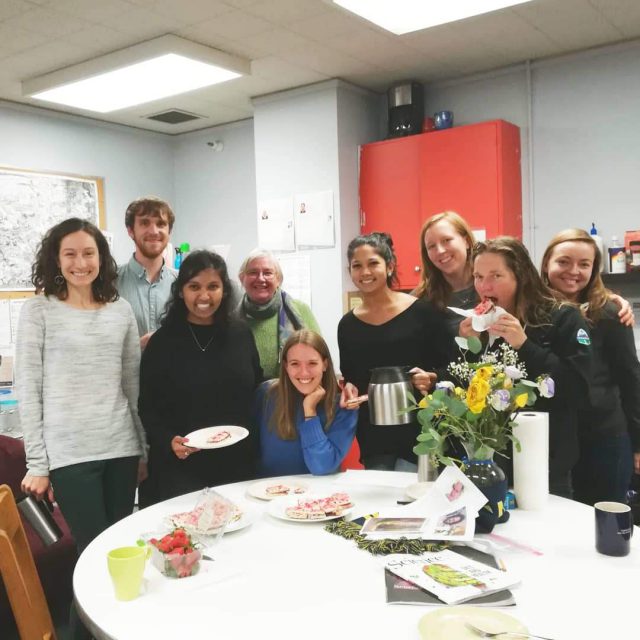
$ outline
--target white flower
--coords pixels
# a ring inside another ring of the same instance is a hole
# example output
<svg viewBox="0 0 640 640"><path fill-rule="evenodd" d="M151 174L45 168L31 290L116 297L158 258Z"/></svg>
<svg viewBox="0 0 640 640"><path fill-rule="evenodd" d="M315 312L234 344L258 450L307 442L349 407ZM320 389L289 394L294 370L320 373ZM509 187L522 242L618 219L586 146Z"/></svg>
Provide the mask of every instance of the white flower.
<svg viewBox="0 0 640 640"><path fill-rule="evenodd" d="M510 403L510 395L509 391L504 389L500 389L493 392L490 396L489 401L492 407L497 411L505 411L509 407Z"/></svg>
<svg viewBox="0 0 640 640"><path fill-rule="evenodd" d="M437 390L441 390L445 391L449 396L455 391L455 386L453 382L449 381L442 381L436 383L435 388Z"/></svg>
<svg viewBox="0 0 640 640"><path fill-rule="evenodd" d="M546 398L550 398L554 397L555 391L555 382L551 377L547 376L542 376L537 380L538 384L538 388L541 396Z"/></svg>
<svg viewBox="0 0 640 640"><path fill-rule="evenodd" d="M504 372L510 379L514 380L518 380L524 377L521 370L515 366L511 365L504 366Z"/></svg>

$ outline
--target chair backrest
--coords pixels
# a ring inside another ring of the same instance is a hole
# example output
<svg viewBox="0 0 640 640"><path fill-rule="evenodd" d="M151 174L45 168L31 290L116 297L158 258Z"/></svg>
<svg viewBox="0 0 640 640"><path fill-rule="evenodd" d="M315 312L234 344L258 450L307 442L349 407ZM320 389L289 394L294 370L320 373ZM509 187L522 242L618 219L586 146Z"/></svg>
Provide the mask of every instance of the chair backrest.
<svg viewBox="0 0 640 640"><path fill-rule="evenodd" d="M36 568L14 498L10 488L3 484L0 488L0 573L3 579L20 636L22 640L56 640L55 630Z"/></svg>

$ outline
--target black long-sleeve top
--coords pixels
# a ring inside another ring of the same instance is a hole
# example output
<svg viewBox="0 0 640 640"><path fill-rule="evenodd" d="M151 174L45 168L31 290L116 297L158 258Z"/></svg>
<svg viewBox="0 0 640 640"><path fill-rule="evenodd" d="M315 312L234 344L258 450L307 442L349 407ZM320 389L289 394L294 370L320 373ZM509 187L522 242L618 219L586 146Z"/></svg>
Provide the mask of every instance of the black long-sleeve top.
<svg viewBox="0 0 640 640"><path fill-rule="evenodd" d="M226 327L194 325L185 321L170 325L163 325L150 339L142 355L139 412L150 444L149 461L150 482L157 501L205 487L244 480L254 476L257 451L253 433L243 441L228 447L194 453L184 460L178 460L171 448L171 439L177 435L183 436L199 428L221 425L237 425L250 429L253 403L253 392L262 379L259 357L251 331L242 323L234 322ZM199 347L189 328L195 333Z"/></svg>
<svg viewBox="0 0 640 640"><path fill-rule="evenodd" d="M589 402L589 386L592 368L592 352L587 324L577 308L567 303L552 310L549 323L534 327L525 327L527 339L517 352L520 359L526 367L528 380L534 380L541 375L548 374L555 381L555 396L549 399L540 396L531 410L549 412L549 467L551 477L561 477L571 470L579 457L578 434L578 410ZM511 470L507 467L508 476Z"/></svg>
<svg viewBox="0 0 640 640"><path fill-rule="evenodd" d="M346 381L353 383L361 393L367 393L372 368L388 366L416 366L426 371L443 370L456 355L456 345L448 331L445 316L427 301L419 300L390 320L380 325L369 324L357 318L352 311L343 316L338 325L338 338L341 371ZM368 405L364 404L360 409L357 428L357 437L363 457L389 453L413 462L416 458L412 450L419 432L418 424L377 426L370 423Z"/></svg>
<svg viewBox="0 0 640 640"><path fill-rule="evenodd" d="M635 453L640 451L640 365L636 353L633 330L621 324L617 315L618 307L610 301L603 310L603 315L590 329L592 343L593 365L592 378L590 382L590 403L580 408L579 415L580 436L589 440L629 433Z"/></svg>

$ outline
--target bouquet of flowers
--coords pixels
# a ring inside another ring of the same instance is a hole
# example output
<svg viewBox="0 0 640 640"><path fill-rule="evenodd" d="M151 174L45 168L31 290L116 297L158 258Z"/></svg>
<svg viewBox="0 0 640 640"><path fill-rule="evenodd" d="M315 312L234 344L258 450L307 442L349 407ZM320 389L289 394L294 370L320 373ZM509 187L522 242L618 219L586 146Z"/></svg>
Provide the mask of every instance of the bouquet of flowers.
<svg viewBox="0 0 640 640"><path fill-rule="evenodd" d="M517 411L534 403L538 395L549 398L554 396L554 381L547 375L539 376L535 382L526 379L527 373L516 352L507 344L501 344L497 351L482 354L478 362L467 362L467 352L479 353L482 347L480 339L473 337L467 339L458 337L456 341L461 348L462 357L449 365L448 372L456 382L444 381L437 384L433 393L425 397L419 402L417 415L421 428L414 451L418 455L429 455L431 459L449 465L455 461L446 451L447 438L453 437L463 444L470 459L491 459L494 451L506 450L508 442L512 441L516 450L520 451L520 445L513 431L514 422Z"/></svg>
<svg viewBox="0 0 640 640"><path fill-rule="evenodd" d="M160 572L169 577L181 578L197 574L200 567L201 552L184 528L176 528L159 539L155 538L148 539L153 551L152 562Z"/></svg>

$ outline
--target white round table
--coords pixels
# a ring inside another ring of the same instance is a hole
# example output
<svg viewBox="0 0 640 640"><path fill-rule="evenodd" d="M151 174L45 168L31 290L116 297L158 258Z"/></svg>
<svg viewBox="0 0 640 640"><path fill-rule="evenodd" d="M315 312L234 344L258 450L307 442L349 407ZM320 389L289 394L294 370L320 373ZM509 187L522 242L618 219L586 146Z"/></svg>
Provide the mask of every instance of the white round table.
<svg viewBox="0 0 640 640"><path fill-rule="evenodd" d="M246 489L252 482L221 486L219 492L235 501L250 502L258 517L250 527L224 535L210 553L215 559L207 569L206 576L177 580L166 579L148 565L145 575L146 592L131 602L116 601L107 568L106 555L111 548L135 544L141 533L159 530L164 516L194 507L197 493L183 496L134 513L98 536L81 555L74 574L74 591L80 613L96 637L119 640L162 639L311 639L332 637L378 639L421 638L417 628L418 620L435 607L386 604L382 560L356 548L355 543L323 531L324 522L296 523L277 519L267 513L269 503L247 497ZM502 609L525 623L531 631L559 640L606 640L635 637L638 580L640 576L640 540L636 529L630 556L615 559L595 552L593 508L551 495L544 511L512 511L510 522L497 526L491 536L479 535L478 539L492 539L508 569L521 576L521 585L512 589L518 605ZM401 487L415 482L415 473L359 472L360 483L347 482L343 474L325 477L299 477L314 489L347 489L356 505L352 517L394 505L405 495Z"/></svg>

